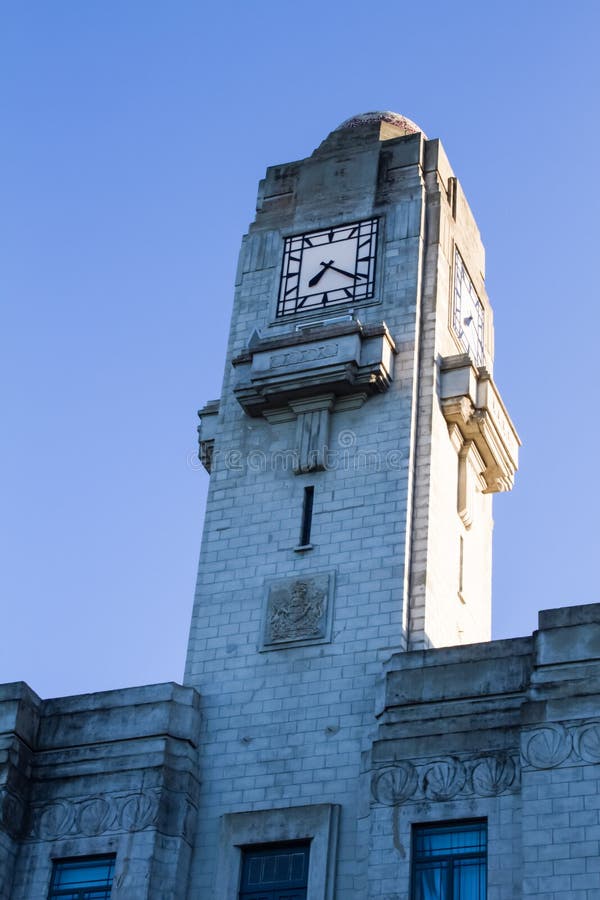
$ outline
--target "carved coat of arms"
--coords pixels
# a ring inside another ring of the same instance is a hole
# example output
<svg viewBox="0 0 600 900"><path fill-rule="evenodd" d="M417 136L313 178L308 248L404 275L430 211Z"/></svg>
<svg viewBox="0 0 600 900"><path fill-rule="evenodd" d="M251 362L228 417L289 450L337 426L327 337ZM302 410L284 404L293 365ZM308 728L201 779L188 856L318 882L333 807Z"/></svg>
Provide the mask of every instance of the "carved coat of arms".
<svg viewBox="0 0 600 900"><path fill-rule="evenodd" d="M289 579L271 586L268 599L266 630L266 643L274 643L300 640L323 639L325 635L325 628L329 587L328 576L317 576L308 578Z"/></svg>

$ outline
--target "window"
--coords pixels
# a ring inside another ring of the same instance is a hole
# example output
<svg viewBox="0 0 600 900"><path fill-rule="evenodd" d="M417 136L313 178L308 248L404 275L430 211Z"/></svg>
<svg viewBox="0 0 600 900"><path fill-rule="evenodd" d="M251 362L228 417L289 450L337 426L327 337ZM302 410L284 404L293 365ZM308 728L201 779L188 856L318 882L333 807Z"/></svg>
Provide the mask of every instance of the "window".
<svg viewBox="0 0 600 900"><path fill-rule="evenodd" d="M314 486L308 486L304 488L304 497L302 515L302 521L300 537L300 547L308 547L310 543L314 496Z"/></svg>
<svg viewBox="0 0 600 900"><path fill-rule="evenodd" d="M243 850L241 880L239 900L307 900L307 891L309 848L308 843L289 845L271 845L259 848L248 847Z"/></svg>
<svg viewBox="0 0 600 900"><path fill-rule="evenodd" d="M54 862L49 896L49 900L109 900L111 891L114 869L115 855L59 860Z"/></svg>
<svg viewBox="0 0 600 900"><path fill-rule="evenodd" d="M411 900L486 900L486 872L487 828L486 823L481 821L429 826L415 826L413 830L413 856Z"/></svg>

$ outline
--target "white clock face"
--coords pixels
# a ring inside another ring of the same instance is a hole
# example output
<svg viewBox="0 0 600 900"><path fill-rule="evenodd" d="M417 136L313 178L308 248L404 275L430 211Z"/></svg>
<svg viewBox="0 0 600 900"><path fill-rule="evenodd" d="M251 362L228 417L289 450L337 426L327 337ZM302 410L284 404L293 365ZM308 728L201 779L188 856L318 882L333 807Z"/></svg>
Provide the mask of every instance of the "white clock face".
<svg viewBox="0 0 600 900"><path fill-rule="evenodd" d="M277 314L283 316L368 299L374 295L375 262L378 219L370 219L359 222L295 236L285 240Z"/></svg>
<svg viewBox="0 0 600 900"><path fill-rule="evenodd" d="M484 308L478 297L459 252L455 249L455 265L453 311L453 328L461 345L471 356L476 365L483 365L485 360L484 351Z"/></svg>

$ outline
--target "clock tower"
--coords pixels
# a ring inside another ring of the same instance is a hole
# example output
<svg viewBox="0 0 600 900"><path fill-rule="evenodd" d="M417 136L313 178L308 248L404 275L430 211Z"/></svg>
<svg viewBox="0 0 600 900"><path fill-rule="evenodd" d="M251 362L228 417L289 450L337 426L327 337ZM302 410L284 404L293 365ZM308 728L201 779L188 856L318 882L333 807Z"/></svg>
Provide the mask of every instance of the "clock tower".
<svg viewBox="0 0 600 900"><path fill-rule="evenodd" d="M520 443L493 379L493 315L486 292L484 252L476 223L439 140L428 140L419 127L399 114L378 112L355 116L336 128L307 159L269 168L259 187L256 217L241 245L222 396L201 409L200 449L210 482L185 681L202 696L204 727L200 775L202 786L191 881L197 896L224 898L268 896L268 866L301 896L329 898L338 897L368 897L368 827L367 749L375 727L376 691L392 653L490 640L492 494L512 488Z"/></svg>

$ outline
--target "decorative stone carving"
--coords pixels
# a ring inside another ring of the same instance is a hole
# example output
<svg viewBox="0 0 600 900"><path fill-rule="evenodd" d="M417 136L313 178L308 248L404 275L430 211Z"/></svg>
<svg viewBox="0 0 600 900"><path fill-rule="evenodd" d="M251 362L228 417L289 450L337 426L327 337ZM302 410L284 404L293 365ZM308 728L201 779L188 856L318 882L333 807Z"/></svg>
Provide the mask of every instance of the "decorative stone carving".
<svg viewBox="0 0 600 900"><path fill-rule="evenodd" d="M572 745L572 740L570 735L562 725L549 725L524 735L523 750L523 755L526 761L535 768L544 769L556 767L566 760L570 753Z"/></svg>
<svg viewBox="0 0 600 900"><path fill-rule="evenodd" d="M468 797L476 796L489 797L516 790L518 785L518 767L516 761L505 752L462 759L448 757L419 764L407 760L373 773L371 787L373 796L376 801L385 805L396 806L408 801L421 801L426 800L442 802L461 796Z"/></svg>
<svg viewBox="0 0 600 900"><path fill-rule="evenodd" d="M119 823L124 831L137 831L142 830L155 822L157 814L157 799L154 795L140 794L136 794L125 799L120 810Z"/></svg>
<svg viewBox="0 0 600 900"><path fill-rule="evenodd" d="M600 720L589 720L568 726L558 723L551 724L526 732L522 739L522 753L524 764L537 769L549 769L565 764L574 764L582 762L594 764L600 762Z"/></svg>
<svg viewBox="0 0 600 900"><path fill-rule="evenodd" d="M439 760L425 770L423 781L423 792L428 799L443 801L450 799L460 792L464 786L466 779L465 768L459 760L451 758L444 760Z"/></svg>
<svg viewBox="0 0 600 900"><path fill-rule="evenodd" d="M44 840L62 836L70 832L74 824L76 807L72 802L56 802L44 806L37 810L37 815L35 830L37 836ZM79 831L79 827L75 830Z"/></svg>
<svg viewBox="0 0 600 900"><path fill-rule="evenodd" d="M596 763L600 762L600 723L591 723L577 728L574 735L574 748L576 753L585 761L591 763Z"/></svg>
<svg viewBox="0 0 600 900"><path fill-rule="evenodd" d="M102 833L108 829L114 819L116 811L113 805L103 798L98 797L80 805L78 812L77 818L78 826L78 830L85 835L94 836Z"/></svg>
<svg viewBox="0 0 600 900"><path fill-rule="evenodd" d="M209 401L203 408L198 411L198 415L200 419L200 423L197 430L199 447L198 457L202 463L207 472L210 473L212 468L217 420L219 411L219 400Z"/></svg>
<svg viewBox="0 0 600 900"><path fill-rule="evenodd" d="M393 806L403 802L414 794L418 785L418 777L417 772L413 764L408 761L375 775L372 784L372 792L375 799L382 804Z"/></svg>
<svg viewBox="0 0 600 900"><path fill-rule="evenodd" d="M271 584L268 591L264 629L264 648L270 648L277 645L286 646L297 643L321 642L330 639L332 577L329 573L302 577L298 576L279 580Z"/></svg>
<svg viewBox="0 0 600 900"><path fill-rule="evenodd" d="M89 798L83 801L63 800L56 801L33 808L29 838L35 840L49 840L71 835L80 835L95 836L110 831L138 831L156 824L158 815L159 797L157 793L147 792L114 796Z"/></svg>
<svg viewBox="0 0 600 900"><path fill-rule="evenodd" d="M498 755L491 757L485 757L474 763L471 772L472 785L474 793L483 796L496 796L508 790L515 780L515 764L511 757Z"/></svg>
<svg viewBox="0 0 600 900"><path fill-rule="evenodd" d="M295 474L305 473L325 469L330 413L335 398L332 394L306 401L293 402L289 404L297 416L295 464L294 469Z"/></svg>
<svg viewBox="0 0 600 900"><path fill-rule="evenodd" d="M321 360L334 358L338 356L339 346L337 343L316 345L305 349L291 350L271 356L270 362L271 368L277 368L287 366L294 366L301 365Z"/></svg>

